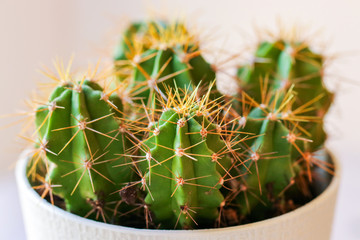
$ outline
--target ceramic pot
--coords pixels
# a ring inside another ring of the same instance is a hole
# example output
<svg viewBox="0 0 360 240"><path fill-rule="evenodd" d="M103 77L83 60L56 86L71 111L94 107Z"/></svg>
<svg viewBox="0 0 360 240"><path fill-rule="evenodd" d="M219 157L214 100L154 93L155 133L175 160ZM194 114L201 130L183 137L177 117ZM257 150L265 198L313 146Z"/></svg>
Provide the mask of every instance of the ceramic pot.
<svg viewBox="0 0 360 240"><path fill-rule="evenodd" d="M295 210L277 217L253 223L231 227L212 229L190 230L156 230L138 229L108 224L87 219L67 212L62 209L52 205L47 201L41 198L32 188L26 176L26 167L28 158L24 152L18 162L16 168L16 177L26 231L28 240L118 240L122 239L131 240L136 239L151 240L168 240L173 239L182 240L186 239L225 240L329 240L331 234L334 211L339 184L340 174L339 163L334 159L336 174L327 188L317 197L307 204Z"/></svg>

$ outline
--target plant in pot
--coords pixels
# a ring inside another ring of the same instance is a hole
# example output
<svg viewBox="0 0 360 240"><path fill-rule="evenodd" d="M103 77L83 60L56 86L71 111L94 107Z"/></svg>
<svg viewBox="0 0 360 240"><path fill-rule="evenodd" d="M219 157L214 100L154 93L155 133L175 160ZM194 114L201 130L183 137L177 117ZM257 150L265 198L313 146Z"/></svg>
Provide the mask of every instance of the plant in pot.
<svg viewBox="0 0 360 240"><path fill-rule="evenodd" d="M198 40L182 24L152 21L131 25L124 35L124 40L116 51L114 76L109 76L111 83L101 87L101 81L82 75L72 75L60 68L59 77L47 75L58 81L45 104L38 106L35 112L35 132L33 140L34 149L22 156L17 167L17 176L28 239L202 239L329 239L338 182L337 164L322 147L326 137L322 127L323 117L330 105L332 96L323 85L321 76L323 60L321 55L313 53L304 42L279 41L260 44L253 63L239 68L239 79L242 91L234 96L224 97L214 86L215 72L202 56Z"/></svg>

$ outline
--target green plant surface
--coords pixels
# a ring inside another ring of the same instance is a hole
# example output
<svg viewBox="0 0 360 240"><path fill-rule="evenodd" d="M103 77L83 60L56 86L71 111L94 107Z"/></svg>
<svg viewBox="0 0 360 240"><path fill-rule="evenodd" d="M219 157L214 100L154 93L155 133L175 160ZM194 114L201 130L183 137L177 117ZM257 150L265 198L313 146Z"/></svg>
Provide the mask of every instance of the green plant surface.
<svg viewBox="0 0 360 240"><path fill-rule="evenodd" d="M328 110L333 100L333 94L328 90L324 84L323 79L325 64L324 65L325 57L311 50L310 46L304 41L277 40L275 41L264 41L259 44L254 55L253 60L250 64L239 66L237 74L240 80L240 87L244 89L255 101L259 102L263 101L262 91L264 87L272 91L283 90L288 90L291 86L296 94L296 100L293 104L294 109L302 107L305 104L311 102L312 111L306 111L305 115L310 116L318 117L318 122L302 122L298 124L306 131L307 137L313 138L314 141L309 145L310 151L314 151L321 148L326 138L326 135L323 129L323 123L322 119ZM261 79L269 78L267 87L262 85Z"/></svg>
<svg viewBox="0 0 360 240"><path fill-rule="evenodd" d="M205 103L210 93L200 101L196 101L196 91L181 97L178 91L174 96L170 95L158 122L152 125L152 132L141 148L146 161L138 163L143 180L142 184L147 193L145 200L155 217L155 221L163 228L177 228L184 229L212 225L219 216L219 208L225 198L220 190L231 169L231 162L227 151L227 146L217 131L217 127L212 118L217 114L220 109L214 102ZM214 105L213 109L208 106Z"/></svg>
<svg viewBox="0 0 360 240"><path fill-rule="evenodd" d="M294 103L296 100L296 94L292 87L288 91L280 90L276 91L274 95L272 91L264 92L262 95L263 100L258 102L244 92L242 102L242 116L238 118L239 129L243 131L255 134L255 137L250 137L246 142L242 143L242 149L240 154L246 164L243 167L249 170L248 174L242 178L239 187L237 202L240 206L239 210L242 216L247 216L252 214L256 214L255 218L264 219L266 214L275 208L279 201L285 202L285 194L287 189L296 183L295 180L299 174L307 173L311 183L312 176L311 169L316 165L331 171L331 166L324 162L315 159L308 156L314 156L314 151L310 151L308 145L312 144L313 140L305 137L306 136L299 124L301 122L308 122L317 121L311 116L306 116L302 106L293 110ZM312 101L304 104L311 110ZM257 211L261 208L261 212Z"/></svg>
<svg viewBox="0 0 360 240"><path fill-rule="evenodd" d="M105 222L109 216L105 209L105 202L111 199L116 200L119 195L109 195L120 188L120 184L131 180L131 172L130 167L114 168L114 166L124 163L127 159L116 155L125 153L127 143L123 137L123 133L119 132L122 106L120 99L115 94L107 95L99 85L92 81L84 80L80 82L69 82L56 87L50 96L48 104L38 107L36 114L36 125L40 141L39 148L45 152L44 160L47 170L46 180L57 187L52 188L51 192L64 199L67 210L79 215L93 218L101 216ZM31 170L37 168L35 163Z"/></svg>

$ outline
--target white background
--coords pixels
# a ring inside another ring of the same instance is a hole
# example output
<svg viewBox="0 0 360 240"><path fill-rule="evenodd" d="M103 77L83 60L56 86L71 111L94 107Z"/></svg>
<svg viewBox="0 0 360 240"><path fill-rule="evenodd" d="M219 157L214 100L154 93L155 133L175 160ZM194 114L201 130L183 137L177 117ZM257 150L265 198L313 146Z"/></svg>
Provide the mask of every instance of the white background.
<svg viewBox="0 0 360 240"><path fill-rule="evenodd" d="M342 181L335 218L332 240L347 240L360 239L360 183L359 178L360 160L360 128L359 124L360 110L360 81L358 77L360 73L360 1L352 0L333 1L327 0L303 0L299 1L283 0L255 0L251 1L235 0L197 0L168 1L72 0L53 1L45 0L0 0L0 115L15 112L19 109L24 109L23 100L28 98L37 80L43 77L35 71L43 64L49 66L56 55L67 60L71 54L75 54L75 66L85 66L89 62L95 62L99 57L105 58L110 56L114 40L126 16L131 19L139 19L145 16L149 17L155 11L167 15L179 14L187 17L207 29L218 32L214 38L214 46L225 48L227 52L240 53L249 41L245 41L243 33L251 33L254 25L263 26L273 26L278 18L287 23L297 23L305 25L310 29L323 29L322 33L314 36L312 41L325 43L325 48L331 53L338 53L336 63L329 71L329 82L336 86L337 98L334 106L327 118L327 127L332 136L328 145L342 163ZM16 137L20 127L17 126L0 130L0 239L25 239L21 216L13 174L13 166L19 153L26 144ZM0 127L13 122L13 118L0 119Z"/></svg>

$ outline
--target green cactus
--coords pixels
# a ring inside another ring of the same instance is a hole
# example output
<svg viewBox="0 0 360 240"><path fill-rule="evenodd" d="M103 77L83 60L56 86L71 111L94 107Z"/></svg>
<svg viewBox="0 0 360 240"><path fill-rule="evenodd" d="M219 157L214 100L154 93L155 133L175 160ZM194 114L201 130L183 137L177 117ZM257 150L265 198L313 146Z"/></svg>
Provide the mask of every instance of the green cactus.
<svg viewBox="0 0 360 240"><path fill-rule="evenodd" d="M239 121L239 126L242 131L256 134L257 137L249 139L243 146L246 150L243 154L245 158L246 165L243 167L250 171L243 179L243 187L254 194L242 194L237 201L241 206L240 211L243 216L249 215L253 211L257 211L256 218L263 219L268 210L273 208L273 200L284 196L283 193L288 187L294 184L294 179L304 166L298 163L299 157L305 157L307 153L313 153L303 150L308 149L307 145L312 143L312 140L300 136L302 131L298 127L298 122L303 121L310 122L314 120L311 116L297 115L297 111L291 111L296 97L292 87L290 90L284 93L284 90L277 90L274 96L271 91L265 97L266 101L259 103L244 93L243 103L249 103L253 108L251 110L247 107ZM306 164L305 168L310 167L309 162L305 159ZM266 205L263 209L260 205ZM310 107L311 100L307 105ZM259 214L258 209L262 210Z"/></svg>
<svg viewBox="0 0 360 240"><path fill-rule="evenodd" d="M204 226L213 225L219 214L219 207L224 202L224 197L220 190L231 167L231 161L225 154L227 146L218 133L219 129L211 119L221 108L213 110L208 105L218 106L213 102L204 103L209 94L200 101L196 101L196 91L181 98L178 92L174 97L170 95L158 122L152 125L152 133L141 148L147 161L138 164L143 177L143 186L146 190L145 202L150 206L150 210L154 213L156 222L161 224L161 228L192 228L196 225Z"/></svg>
<svg viewBox="0 0 360 240"><path fill-rule="evenodd" d="M197 37L188 32L183 23L170 24L165 22L157 21L155 22L142 22L132 24L126 31L123 39L116 49L114 59L115 59L116 71L121 81L126 81L127 85L127 89L126 94L138 104L142 101L150 107L156 107L153 103L156 95L161 95L164 99L165 84L174 88L174 81L177 87L184 89L188 88L193 89L201 83L206 89L215 79L215 73L210 64L206 62L201 53ZM215 87L213 87L212 99L219 96Z"/></svg>
<svg viewBox="0 0 360 240"><path fill-rule="evenodd" d="M272 112L267 107L263 108L259 106L251 110L242 126L243 131L255 133L258 137L247 141L248 148L246 152L247 160L247 168L252 172L245 177L246 187L260 196L247 195L245 200L245 195L241 195L238 201L242 203L241 214L246 215L260 203L260 199L267 204L270 204L267 200L268 192L266 185L270 183L273 184L272 194L278 195L290 182L294 175L291 156L292 146L285 138L289 135L289 131L276 115L269 117Z"/></svg>
<svg viewBox="0 0 360 240"><path fill-rule="evenodd" d="M240 85L256 102L262 102L262 85L260 79L269 78L269 84L265 87L274 91L282 89L286 90L294 85L294 90L297 94L293 107L295 109L302 107L303 105L312 101L312 111L308 111L304 114L320 117L318 122L314 123L315 122L298 123L307 133L308 137L316 136L316 141L309 145L311 151L319 149L323 144L326 138L326 134L323 130L322 118L328 110L333 99L333 94L328 91L323 82L324 60L323 56L312 51L306 42L287 41L283 40L279 40L272 42L265 41L260 43L256 51L252 64L240 66L237 74L240 80Z"/></svg>
<svg viewBox="0 0 360 240"><path fill-rule="evenodd" d="M115 154L123 154L126 149L126 143L119 132L119 123L117 119L121 117L122 103L117 95L107 95L99 85L92 81L84 81L75 83L69 82L55 88L50 97L48 104L38 107L36 117L36 123L41 144L41 148L46 152L45 162L48 166L46 180L58 186L51 191L65 200L66 209L81 216L93 217L100 214L105 222L107 216L103 204L105 200L116 200L119 196L110 194L121 188L120 184L130 181L131 170L126 166L119 168L112 167L124 163L126 159ZM99 206L102 212L99 214Z"/></svg>

